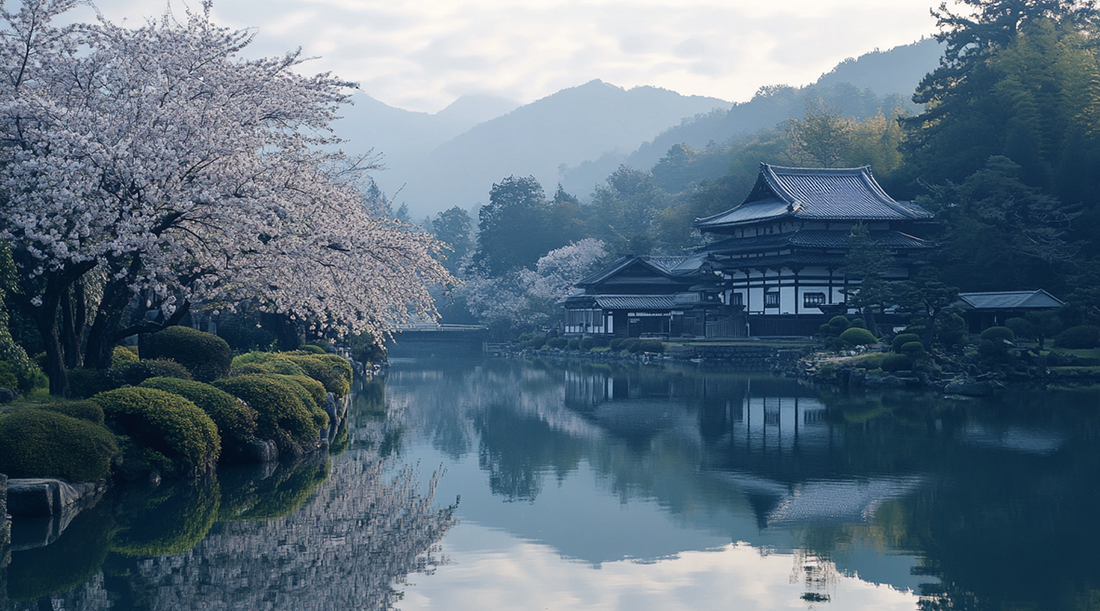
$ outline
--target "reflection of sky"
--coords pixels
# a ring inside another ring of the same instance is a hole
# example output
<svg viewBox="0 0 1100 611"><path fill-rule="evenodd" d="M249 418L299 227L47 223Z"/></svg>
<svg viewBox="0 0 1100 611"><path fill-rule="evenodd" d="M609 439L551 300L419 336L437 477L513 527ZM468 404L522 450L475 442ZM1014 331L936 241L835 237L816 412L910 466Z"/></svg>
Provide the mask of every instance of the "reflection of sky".
<svg viewBox="0 0 1100 611"><path fill-rule="evenodd" d="M466 523L455 528L444 540L443 552L452 562L431 576L416 576L398 607L404 611L423 609L473 610L498 609L620 609L629 611L692 609L804 609L815 607L831 609L916 609L917 595L862 581L856 577L833 573L830 580L819 586L809 587L801 577L806 572L796 556L784 554L763 554L747 544L729 544L707 551L688 551L658 562L617 561L603 564L598 568L563 560L552 546L524 540L500 531ZM830 602L812 605L801 598L808 591L830 597Z"/></svg>
<svg viewBox="0 0 1100 611"><path fill-rule="evenodd" d="M985 448L1006 450L1016 452L1041 455L1054 453L1062 447L1065 441L1061 436L1055 433L1041 430L1027 429L1012 426L999 428L989 427L976 423L971 423L966 429L966 439L969 444Z"/></svg>

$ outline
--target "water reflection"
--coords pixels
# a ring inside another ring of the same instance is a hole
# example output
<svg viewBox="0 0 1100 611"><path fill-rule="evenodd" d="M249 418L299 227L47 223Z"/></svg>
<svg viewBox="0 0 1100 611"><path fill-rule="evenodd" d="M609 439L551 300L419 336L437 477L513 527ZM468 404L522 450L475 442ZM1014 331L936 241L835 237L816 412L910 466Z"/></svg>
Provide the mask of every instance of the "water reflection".
<svg viewBox="0 0 1100 611"><path fill-rule="evenodd" d="M747 544L763 555L784 554L803 607L828 603L837 608L861 608L845 595L830 594L828 584L854 578L920 596L909 607L1078 609L1097 608L1100 574L1090 559L1100 537L1095 516L1100 494L1100 404L1096 391L1015 393L990 401L951 402L935 395L824 392L788 380L685 368L497 361L480 364L405 364L389 376L389 400L410 407L406 456L448 461L447 486L463 495L462 517L596 567L642 562L671 566L694 552ZM458 562L476 562L476 548Z"/></svg>
<svg viewBox="0 0 1100 611"><path fill-rule="evenodd" d="M346 449L336 460L320 454L292 463L223 469L216 480L170 483L149 490L128 489L101 500L95 507L77 516L58 538L48 544L38 533L48 521L17 520L9 566L0 573L0 608L20 611L36 609L268 609L272 610L389 609L401 598L401 586L411 572L428 572L442 561L434 547L454 523L453 506L433 506L434 477L423 490L418 475L410 466L394 470L378 453L381 447L400 443L393 431L401 426L382 419L372 399L385 391L377 385L364 402L353 407L349 430L341 433Z"/></svg>

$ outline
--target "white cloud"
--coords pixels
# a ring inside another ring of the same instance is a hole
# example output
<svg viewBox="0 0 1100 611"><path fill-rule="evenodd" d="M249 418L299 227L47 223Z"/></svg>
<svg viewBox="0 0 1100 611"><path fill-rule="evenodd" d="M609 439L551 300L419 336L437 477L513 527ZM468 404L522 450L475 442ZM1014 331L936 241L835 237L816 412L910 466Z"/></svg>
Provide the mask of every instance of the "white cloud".
<svg viewBox="0 0 1100 611"><path fill-rule="evenodd" d="M365 92L388 103L414 110L436 111L466 92L497 92L525 103L595 78L626 87L649 85L731 100L747 100L762 84L808 84L844 58L911 42L933 31L929 0L898 0L870 3L860 0L781 0L763 3L756 0L534 0L518 3L513 0L265 0L219 0L214 7L216 21L230 27L255 28L257 36L251 53L272 56L301 46L306 56L321 56L306 67L312 71L331 71L344 78L359 81ZM163 9L154 2L131 0L104 0L96 4L108 19L141 23L144 17L162 15ZM174 0L170 6L180 16L187 4Z"/></svg>

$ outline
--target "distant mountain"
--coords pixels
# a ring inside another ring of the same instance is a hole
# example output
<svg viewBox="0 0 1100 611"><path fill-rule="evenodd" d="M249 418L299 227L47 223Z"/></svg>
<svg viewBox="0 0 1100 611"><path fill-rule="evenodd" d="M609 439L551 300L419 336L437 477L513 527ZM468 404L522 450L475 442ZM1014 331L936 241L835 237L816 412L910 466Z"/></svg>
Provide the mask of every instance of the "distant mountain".
<svg viewBox="0 0 1100 611"><path fill-rule="evenodd" d="M384 164L389 167L405 167L426 155L440 145L480 123L508 113L518 107L518 103L504 98L485 95L469 95L461 97L444 109L434 114L409 111L389 106L363 93L353 95L353 105L343 108L344 117L334 123L334 130L348 142L343 147L351 153L364 154L373 148L373 153L382 155Z"/></svg>
<svg viewBox="0 0 1100 611"><path fill-rule="evenodd" d="M428 154L405 165L387 161L390 170L376 174L375 178L384 191L390 194L403 187L396 200L408 204L413 218L420 218L456 205L467 208L487 201L491 185L511 175L521 176L534 175L551 196L559 178L559 166L579 163L613 150L630 151L668 127L698 113L729 108L731 103L715 98L688 96L653 87L639 87L627 90L596 80L574 88L567 89L477 125L438 146ZM444 111L435 116L450 114Z"/></svg>
<svg viewBox="0 0 1100 611"><path fill-rule="evenodd" d="M807 99L820 98L847 115L861 119L873 115L881 108L886 112L900 103L912 111L918 110L911 102L911 95L924 75L936 68L943 48L932 38L886 51L874 51L854 59L847 59L813 84L805 87L774 86L762 87L752 100L734 105L726 111L718 111L699 116L670 128L631 152L607 150L604 154L569 169L564 173L562 183L565 190L584 198L621 164L647 170L653 167L673 145L684 143L699 150L711 142L720 144L805 115Z"/></svg>

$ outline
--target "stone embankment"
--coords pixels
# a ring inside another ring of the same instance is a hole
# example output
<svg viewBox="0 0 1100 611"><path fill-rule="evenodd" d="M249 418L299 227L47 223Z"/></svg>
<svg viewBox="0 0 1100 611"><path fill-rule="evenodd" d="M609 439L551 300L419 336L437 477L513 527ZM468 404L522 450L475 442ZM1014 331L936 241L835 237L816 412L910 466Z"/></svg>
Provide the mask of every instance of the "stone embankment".
<svg viewBox="0 0 1100 611"><path fill-rule="evenodd" d="M783 371L792 370L803 355L803 350L748 343L744 344L693 344L685 345L667 344L664 352L636 352L599 350L535 349L505 348L495 351L490 355L511 358L547 358L604 362L638 362L645 363L668 362L690 362L720 365L748 371L763 371L772 370Z"/></svg>

